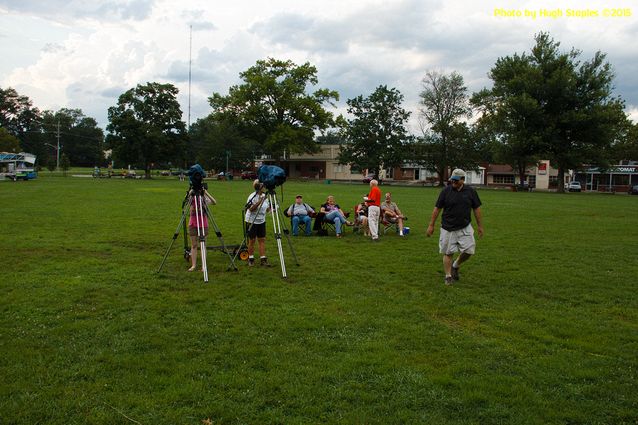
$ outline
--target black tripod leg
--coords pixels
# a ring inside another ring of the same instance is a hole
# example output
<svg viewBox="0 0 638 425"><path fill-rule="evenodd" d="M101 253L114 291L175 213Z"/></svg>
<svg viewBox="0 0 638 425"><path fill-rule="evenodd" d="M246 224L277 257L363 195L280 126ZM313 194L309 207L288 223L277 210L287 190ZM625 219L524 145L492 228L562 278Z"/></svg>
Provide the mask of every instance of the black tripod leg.
<svg viewBox="0 0 638 425"><path fill-rule="evenodd" d="M285 224L285 220L286 219L282 217L282 213L280 209L277 209L278 213L280 217L280 223L284 223L281 227L284 228L282 232L285 236L294 259L296 265L299 266L300 264L293 246L289 231Z"/></svg>
<svg viewBox="0 0 638 425"><path fill-rule="evenodd" d="M230 262L229 268L232 267L236 271L238 270L233 257L228 251L225 244L221 231L208 207L204 206L207 215L214 229L215 233L221 244L223 251L229 256Z"/></svg>
<svg viewBox="0 0 638 425"><path fill-rule="evenodd" d="M185 219L186 215L190 210L191 201L189 199L188 205L183 208L183 212L179 223L169 245L165 253L161 263L157 271L158 274L161 270L169 254L172 247L180 232L180 228L184 226Z"/></svg>

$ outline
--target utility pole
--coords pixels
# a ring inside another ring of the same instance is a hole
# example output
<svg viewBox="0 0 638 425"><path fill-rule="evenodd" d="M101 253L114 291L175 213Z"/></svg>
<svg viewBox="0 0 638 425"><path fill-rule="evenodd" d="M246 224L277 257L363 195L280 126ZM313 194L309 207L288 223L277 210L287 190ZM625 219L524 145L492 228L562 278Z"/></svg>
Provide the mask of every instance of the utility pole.
<svg viewBox="0 0 638 425"><path fill-rule="evenodd" d="M190 25L190 31L189 54L189 74L188 97L188 130L190 133L191 115L191 89L192 73L191 68L192 70L192 25Z"/></svg>
<svg viewBox="0 0 638 425"><path fill-rule="evenodd" d="M57 139L56 160L56 169L59 170L60 154L60 120L58 117L57 124Z"/></svg>

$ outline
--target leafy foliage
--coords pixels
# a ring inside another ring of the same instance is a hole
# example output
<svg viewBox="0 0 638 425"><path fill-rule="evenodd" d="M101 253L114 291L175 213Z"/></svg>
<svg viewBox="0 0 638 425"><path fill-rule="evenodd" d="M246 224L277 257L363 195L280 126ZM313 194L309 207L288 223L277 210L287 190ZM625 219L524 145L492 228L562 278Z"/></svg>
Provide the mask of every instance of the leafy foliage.
<svg viewBox="0 0 638 425"><path fill-rule="evenodd" d="M382 167L389 168L401 165L405 157L405 148L411 139L405 127L410 115L401 105L405 97L396 89L381 85L371 95L365 98L361 95L347 101L348 107L348 113L354 117L342 123L341 135L345 142L342 147L339 159L341 163L353 165L360 169L367 169L369 173L379 175L379 171Z"/></svg>
<svg viewBox="0 0 638 425"><path fill-rule="evenodd" d="M261 153L261 148L255 141L245 138L234 122L212 114L205 118L197 120L190 129L191 153L190 157L207 169L226 170L226 165L233 170L248 168L256 156Z"/></svg>
<svg viewBox="0 0 638 425"><path fill-rule="evenodd" d="M39 157L45 152L45 148L41 142L40 126L39 121L41 114L38 108L34 107L32 101L26 96L18 94L15 89L10 87L6 89L0 88L0 127L4 128L10 134L19 139L22 150L35 154Z"/></svg>
<svg viewBox="0 0 638 425"><path fill-rule="evenodd" d="M286 151L290 153L312 153L319 150L314 141L314 132L326 130L333 122L333 114L324 108L325 103L334 106L333 102L339 99L338 92L321 88L308 95L306 86L318 84L317 69L308 63L297 65L290 60L286 61L270 58L266 60L259 60L256 64L240 74L243 83L230 88L227 96L215 92L209 99L216 122L232 122L240 132L243 138L251 140L258 144L265 153L278 158Z"/></svg>
<svg viewBox="0 0 638 425"><path fill-rule="evenodd" d="M579 62L580 52L574 49L568 52L559 51L560 43L556 42L546 33L540 33L535 38L536 43L529 54L515 55L499 59L489 75L495 84L491 90L484 90L473 97L473 103L482 109L483 115L479 124L493 133L495 139L502 143L501 154L522 174L526 165L532 162L540 155L549 157L559 170L558 180L563 181L564 173L571 168L576 168L585 163L605 166L611 157L611 147L621 136L626 124L623 100L612 96L613 72L603 53L597 52L590 61ZM564 189L559 184L559 192Z"/></svg>
<svg viewBox="0 0 638 425"><path fill-rule="evenodd" d="M27 96L19 95L15 89L10 87L6 89L0 88L0 127L4 128L11 134L18 137L33 129L40 115L39 110L33 106L32 102Z"/></svg>
<svg viewBox="0 0 638 425"><path fill-rule="evenodd" d="M413 147L415 151L414 158L428 169L438 172L440 185L447 180L448 168L457 167L472 169L478 165L477 151L473 143L470 127L462 120L471 116L471 110L468 100L467 89L464 84L462 76L456 72L446 75L436 71L429 71L422 80L423 90L420 94L420 121L423 137L419 143Z"/></svg>
<svg viewBox="0 0 638 425"><path fill-rule="evenodd" d="M117 160L126 163L144 165L146 178L150 178L151 165L160 162L178 162L184 159L186 137L185 132L185 124L182 120L182 112L176 97L179 90L171 84L164 84L152 82L144 85L138 85L124 93L119 97L117 106L110 107L108 111L109 124L106 129L111 133L107 136L107 143L113 150L113 157Z"/></svg>
<svg viewBox="0 0 638 425"><path fill-rule="evenodd" d="M627 125L625 136L614 143L612 147L611 156L616 164L624 160L638 160L638 124L629 123Z"/></svg>
<svg viewBox="0 0 638 425"><path fill-rule="evenodd" d="M102 129L98 127L95 119L84 115L82 110L63 108L55 112L51 111L44 111L41 120L41 130L44 134L44 138L49 144L57 146L57 136L59 131L61 148L67 155L71 164L75 166L93 166L104 161L103 149L104 135ZM55 150L52 155L55 156Z"/></svg>
<svg viewBox="0 0 638 425"><path fill-rule="evenodd" d="M69 157L64 153L62 153L60 159L60 167L62 170L65 177L67 176L67 172L69 169L71 164L70 161Z"/></svg>
<svg viewBox="0 0 638 425"><path fill-rule="evenodd" d="M20 143L18 139L7 131L8 130L0 126L0 152L11 152L13 153L20 152Z"/></svg>

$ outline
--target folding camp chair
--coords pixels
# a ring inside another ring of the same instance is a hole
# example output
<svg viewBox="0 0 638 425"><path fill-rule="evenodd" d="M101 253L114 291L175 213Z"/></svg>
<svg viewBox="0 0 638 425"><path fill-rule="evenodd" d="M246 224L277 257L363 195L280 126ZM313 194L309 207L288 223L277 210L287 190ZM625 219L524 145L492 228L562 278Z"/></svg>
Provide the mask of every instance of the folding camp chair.
<svg viewBox="0 0 638 425"><path fill-rule="evenodd" d="M383 227L383 234L386 234L388 231L392 230L396 233L400 232L399 231L398 224L399 223L390 221L384 218L381 223L382 223Z"/></svg>
<svg viewBox="0 0 638 425"><path fill-rule="evenodd" d="M325 236L331 233L336 234L336 228L334 222L325 220L325 213L318 212L315 218L315 223L312 230L317 231L317 234L321 236ZM347 219L351 213L348 212L343 213ZM346 225L342 226L342 233L344 233Z"/></svg>

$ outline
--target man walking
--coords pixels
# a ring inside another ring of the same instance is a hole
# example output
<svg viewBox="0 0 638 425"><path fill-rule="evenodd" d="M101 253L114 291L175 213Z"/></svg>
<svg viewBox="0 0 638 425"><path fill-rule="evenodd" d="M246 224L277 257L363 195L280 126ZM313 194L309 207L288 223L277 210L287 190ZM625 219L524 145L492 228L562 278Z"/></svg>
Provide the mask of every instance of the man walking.
<svg viewBox="0 0 638 425"><path fill-rule="evenodd" d="M378 241L378 230L380 215L381 193L380 189L378 187L378 181L374 179L370 181L370 187L371 189L368 195L368 200L366 201L368 205L368 223L371 236L374 242Z"/></svg>
<svg viewBox="0 0 638 425"><path fill-rule="evenodd" d="M426 233L429 238L434 232L434 225L441 211L443 211L439 242L439 249L443 257L443 262L445 274L445 284L450 285L459 280L459 269L462 263L468 260L475 252L475 245L474 230L471 224L471 211L474 211L476 225L479 237L483 236L481 209L481 202L477 193L473 188L465 185L465 179L466 173L461 169L455 169L450 178L450 184L441 191L435 205ZM461 252L454 262L453 257L455 252Z"/></svg>

